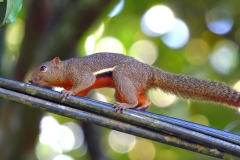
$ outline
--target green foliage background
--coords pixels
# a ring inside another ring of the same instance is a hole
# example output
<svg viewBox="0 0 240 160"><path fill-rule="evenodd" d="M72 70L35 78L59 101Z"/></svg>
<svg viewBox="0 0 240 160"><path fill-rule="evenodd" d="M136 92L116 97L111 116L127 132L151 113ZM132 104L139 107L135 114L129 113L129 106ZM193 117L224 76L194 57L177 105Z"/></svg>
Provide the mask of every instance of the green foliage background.
<svg viewBox="0 0 240 160"><path fill-rule="evenodd" d="M108 15L119 1L84 1L80 2L68 0L64 2L51 2L44 0L39 2L34 0L28 0L23 2L23 7L15 23L0 28L0 75L6 77L22 81L26 81L33 68L43 61L49 60L55 56L59 56L63 59L75 56L85 56L86 53L84 45L88 36L96 32L101 23L104 23L104 31L99 40L103 37L111 36L116 38L121 41L127 52L134 42L143 39L151 40L158 48L158 58L153 65L163 69L169 72L182 74L224 82L232 86L240 79L239 69L240 69L239 63L226 75L218 73L211 65L209 59L200 65L190 64L185 55L186 50L186 46L179 49L172 49L168 47L161 41L159 37L149 37L144 34L140 27L140 20L144 13L150 8L155 5L165 5L172 9L175 16L185 21L189 28L190 34L189 42L193 39L201 39L208 43L211 53L216 43L223 40L230 40L237 44L238 48L240 43L238 31L240 27L239 21L240 15L240 1L236 0L222 1L224 0L214 1L191 1L187 0L177 1L153 0L149 1L141 0L133 0L125 1L123 10L116 16L109 18ZM14 104L3 101L0 102L1 113L0 117L1 127L0 152L1 153L0 159L10 159L17 155L23 159L37 159L35 152L35 147L38 142L39 123L43 115L47 114L40 111L30 109L23 106L19 107ZM194 102L189 100L177 99L174 103L165 108L160 108L152 104L148 111L195 122L209 125L222 130L228 125L235 124L230 131L239 134L240 132L240 120L238 111L216 104L204 102ZM108 142L108 137L110 130L77 122L83 127L89 149L87 153L81 156L77 156L76 152L80 152L82 148L64 153L71 156L75 159L114 159L118 160L127 159L134 159L127 153L118 153L111 148ZM163 160L200 159L211 160L216 158L209 157L174 147L142 139L137 137L137 147L130 152L135 155L135 159L165 159ZM231 8L233 12L233 27L227 34L221 35L215 34L208 30L205 18L207 11L214 7L226 8ZM60 124L74 120L54 115L50 115L58 120ZM152 146L155 151L154 157L148 157L148 153L153 151L146 146ZM107 90L101 90L100 92L108 96L113 96L111 91ZM91 141L91 136L96 137L95 141ZM114 103L112 99L108 102ZM27 144L31 145L30 149ZM22 141L21 137L25 137Z"/></svg>

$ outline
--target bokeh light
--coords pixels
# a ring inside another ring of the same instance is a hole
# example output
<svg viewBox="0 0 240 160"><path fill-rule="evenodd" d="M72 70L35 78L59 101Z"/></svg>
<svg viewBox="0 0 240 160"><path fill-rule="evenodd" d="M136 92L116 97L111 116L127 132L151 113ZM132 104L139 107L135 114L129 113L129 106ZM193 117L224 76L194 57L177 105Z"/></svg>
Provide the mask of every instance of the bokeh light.
<svg viewBox="0 0 240 160"><path fill-rule="evenodd" d="M38 160L52 160L55 156L59 155L59 152L55 151L50 145L41 143L38 143L36 146L35 150L36 154Z"/></svg>
<svg viewBox="0 0 240 160"><path fill-rule="evenodd" d="M150 90L149 92L149 96L151 100L156 106L161 107L166 107L170 105L175 102L176 98L176 96L171 94L167 94L165 93L159 89L154 89L156 90Z"/></svg>
<svg viewBox="0 0 240 160"><path fill-rule="evenodd" d="M125 53L125 49L122 43L117 39L113 37L105 37L101 39L97 42L95 50L95 52L105 52L120 53Z"/></svg>
<svg viewBox="0 0 240 160"><path fill-rule="evenodd" d="M108 17L112 18L113 17L119 14L119 12L120 14L122 10L123 10L125 2L124 0L120 0L119 3L117 3L113 9L108 15Z"/></svg>
<svg viewBox="0 0 240 160"><path fill-rule="evenodd" d="M54 160L74 160L74 158L68 155L62 154L61 154L57 155L57 156L52 159Z"/></svg>
<svg viewBox="0 0 240 160"><path fill-rule="evenodd" d="M185 47L185 51L184 54L187 61L192 64L197 65L201 65L208 61L208 58L211 52L211 48L210 47L205 41L201 39L197 39L195 38L190 40Z"/></svg>
<svg viewBox="0 0 240 160"><path fill-rule="evenodd" d="M117 152L122 153L126 153L130 151L135 145L136 141L136 137L132 135L124 133L118 131L112 130L109 135L108 141L112 149L116 151Z"/></svg>
<svg viewBox="0 0 240 160"><path fill-rule="evenodd" d="M93 99L98 100L104 102L108 102L108 101L105 95L102 94L98 92L94 92L94 94L90 97ZM97 89L97 91L98 91L98 90Z"/></svg>
<svg viewBox="0 0 240 160"><path fill-rule="evenodd" d="M146 63L150 65L154 63L156 61L158 54L158 49L157 47L152 41L148 40L140 40L136 42L131 46L131 47L129 51L129 55L134 57L140 61Z"/></svg>
<svg viewBox="0 0 240 160"><path fill-rule="evenodd" d="M18 79L24 76L26 80L30 75L22 75L25 71L30 73L31 68L37 65L39 61L52 56L56 53L62 56L62 52L55 50L64 46L64 51L68 50L65 56L74 56L76 51L76 43L79 51L79 56L89 55L98 52L111 52L127 54L144 63L161 67L168 72L190 75L204 79L210 79L233 84L233 88L240 92L239 64L240 28L238 21L240 13L240 1L235 0L229 1L196 1L196 3L188 1L131 1L120 0L110 3L102 3L96 7L96 3L90 3L74 11L74 1L63 1L50 6L38 0L30 5L24 6L15 23L2 26L0 32L2 40L0 45L1 55L1 76ZM27 156L41 160L58 160L91 159L93 153L87 149L92 145L100 143L95 152L102 152L106 159L154 160L161 159L205 159L213 158L183 150L178 148L144 139L116 131L111 131L102 127L100 138L93 142L86 139L81 126L68 118L46 112L40 124L40 130L36 140L29 136L26 142L30 145L35 143L35 155L30 151ZM189 99L183 99L173 95L167 94L160 89L148 91L148 95L152 102L151 107L155 106L159 108L148 108L153 112L202 124L221 129L226 125L225 130L240 134L240 123L239 119L240 109L230 109L226 107L220 107L216 113L221 114L228 118L223 118L212 111L211 103L201 104ZM12 143L4 148L8 155L16 150L11 150L11 146L15 148L24 143L17 137L11 137L15 135L22 135L21 130L15 129L6 134L0 135L4 141ZM105 88L95 90L89 94L90 98L105 102L114 103L114 89ZM87 7L91 8L87 16L77 15L76 19L70 22L67 16L71 16L67 10L71 9L72 13L77 12L81 13ZM32 127L28 124L18 124L19 113L9 112L5 117L18 117L12 119L10 125ZM55 38L64 36L61 27L67 33L72 31L77 34L68 34L66 41ZM38 6L39 12L34 12L35 2L40 2ZM74 23L81 19L88 23L81 24ZM16 69L17 64L26 64ZM54 40L49 43L49 36ZM23 147L21 153L27 152ZM34 57L29 61L28 57ZM57 17L55 15L66 15Z"/></svg>
<svg viewBox="0 0 240 160"><path fill-rule="evenodd" d="M226 125L224 129L226 131L233 132L237 134L240 134L240 120L235 120L237 121L233 121Z"/></svg>
<svg viewBox="0 0 240 160"><path fill-rule="evenodd" d="M171 9L166 6L162 5L156 5L149 9L143 16L141 20L141 28L144 33L149 36L158 36L163 34L170 30L174 25L174 15Z"/></svg>
<svg viewBox="0 0 240 160"><path fill-rule="evenodd" d="M233 86L234 89L240 92L240 80L236 82Z"/></svg>
<svg viewBox="0 0 240 160"><path fill-rule="evenodd" d="M176 18L174 20L174 24L173 28L172 28L161 37L162 41L169 47L175 49L181 48L182 47L188 42L190 34L189 31L188 27L184 21L180 19Z"/></svg>
<svg viewBox="0 0 240 160"><path fill-rule="evenodd" d="M130 159L133 160L153 160L156 154L156 151L154 146L152 142L147 140L142 139L138 139L135 146L128 154Z"/></svg>
<svg viewBox="0 0 240 160"><path fill-rule="evenodd" d="M230 71L236 67L238 62L238 46L233 41L229 40L224 40L217 42L217 43L214 47L213 53L210 56L210 61L215 70L222 74L224 74L226 75L230 73Z"/></svg>
<svg viewBox="0 0 240 160"><path fill-rule="evenodd" d="M223 8L217 7L210 9L206 14L206 24L209 30L216 34L218 34L220 35L228 33L232 28L233 24L233 17L231 13L227 10Z"/></svg>
<svg viewBox="0 0 240 160"><path fill-rule="evenodd" d="M206 116L198 114L199 115L193 115L188 118L188 122L189 121L200 124L207 126L209 126L209 121Z"/></svg>
<svg viewBox="0 0 240 160"><path fill-rule="evenodd" d="M102 38L101 37L104 32L105 28L105 23L104 25L103 21L94 33L95 40L96 39Z"/></svg>
<svg viewBox="0 0 240 160"><path fill-rule="evenodd" d="M94 35L91 35L87 37L85 44L85 50L88 56L89 55L94 53L95 45L95 39Z"/></svg>
<svg viewBox="0 0 240 160"><path fill-rule="evenodd" d="M24 33L24 22L22 20L18 19L17 18L16 22L10 25L9 24L6 31L5 42L6 40L6 45L7 45L9 49L15 49L15 50L19 47L17 47L22 41Z"/></svg>
<svg viewBox="0 0 240 160"><path fill-rule="evenodd" d="M89 55L94 53L96 40L100 38L102 35L104 31L105 27L104 23L101 23L97 30L96 30L94 34L90 35L86 38L85 45L85 50L88 56Z"/></svg>
<svg viewBox="0 0 240 160"><path fill-rule="evenodd" d="M62 152L62 150L60 146L57 142L60 136L59 134L61 130L60 127L59 123L52 117L48 116L42 118L40 125L41 132L39 138L40 143L47 144L48 144L54 148L57 152Z"/></svg>
<svg viewBox="0 0 240 160"><path fill-rule="evenodd" d="M38 158L41 159L46 159L46 156L47 157L51 157L60 155L63 153L65 153L83 146L84 142L84 135L81 127L75 123L71 122L68 122L62 125L57 122L53 117L49 116L46 116L42 118L40 125L40 129L41 131L39 137L39 142L38 146L36 150L36 153L38 157L45 157L45 158ZM86 150L83 150L82 153L79 151L81 154L77 155L80 156L86 153Z"/></svg>
<svg viewBox="0 0 240 160"><path fill-rule="evenodd" d="M64 123L64 126L68 127L72 132L74 137L74 143L72 149L76 149L80 147L84 144L84 139L85 139L83 131L81 127L77 124L73 122L66 122L68 123Z"/></svg>
<svg viewBox="0 0 240 160"><path fill-rule="evenodd" d="M75 141L75 138L72 131L67 127L63 125L60 125L60 132L58 140L57 140L62 150L62 152L67 152L73 149Z"/></svg>

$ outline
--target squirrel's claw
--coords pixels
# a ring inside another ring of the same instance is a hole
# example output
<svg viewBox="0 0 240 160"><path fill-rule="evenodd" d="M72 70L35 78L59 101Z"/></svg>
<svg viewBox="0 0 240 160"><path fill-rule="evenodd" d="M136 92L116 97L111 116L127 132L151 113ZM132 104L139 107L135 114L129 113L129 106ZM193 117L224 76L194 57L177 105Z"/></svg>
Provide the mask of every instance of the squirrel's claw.
<svg viewBox="0 0 240 160"><path fill-rule="evenodd" d="M113 107L114 107L116 112L122 114L124 110L122 106L121 108L121 103L117 102L116 102Z"/></svg>
<svg viewBox="0 0 240 160"><path fill-rule="evenodd" d="M124 103L116 102L113 107L114 107L116 112L122 114L124 111L125 110L129 108L133 108L131 107L132 105Z"/></svg>
<svg viewBox="0 0 240 160"><path fill-rule="evenodd" d="M61 92L60 98L62 99L62 101L68 100L66 99L69 99L70 96L74 94L73 93L72 91L64 90L62 91Z"/></svg>

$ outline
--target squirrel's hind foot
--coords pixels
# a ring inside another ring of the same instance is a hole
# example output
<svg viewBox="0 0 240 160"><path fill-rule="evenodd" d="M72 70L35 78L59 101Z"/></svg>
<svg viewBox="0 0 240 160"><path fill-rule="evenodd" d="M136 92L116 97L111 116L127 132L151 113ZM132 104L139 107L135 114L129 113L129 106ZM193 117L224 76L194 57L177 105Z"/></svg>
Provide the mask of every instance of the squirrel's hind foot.
<svg viewBox="0 0 240 160"><path fill-rule="evenodd" d="M144 111L150 107L149 105L143 105L145 106L140 106L133 109L135 109L139 110Z"/></svg>
<svg viewBox="0 0 240 160"><path fill-rule="evenodd" d="M115 111L118 113L122 114L124 111L125 110L129 108L133 108L136 106L132 104L123 103L117 102L114 104Z"/></svg>

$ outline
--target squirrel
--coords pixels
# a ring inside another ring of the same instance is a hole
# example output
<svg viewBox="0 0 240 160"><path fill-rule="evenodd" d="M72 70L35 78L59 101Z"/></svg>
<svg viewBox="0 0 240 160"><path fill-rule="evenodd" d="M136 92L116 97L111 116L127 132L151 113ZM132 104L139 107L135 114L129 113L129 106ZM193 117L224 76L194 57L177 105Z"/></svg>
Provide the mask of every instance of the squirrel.
<svg viewBox="0 0 240 160"><path fill-rule="evenodd" d="M171 93L183 98L189 98L195 100L216 102L239 108L240 106L240 92L237 91L222 83L213 81L209 81L188 76L177 74L169 73L160 69L141 62L133 58L122 54L102 52L90 55L85 57L73 58L63 61L62 61L57 57L50 61L43 63L34 70L29 80L29 83L45 87L54 86L62 87L65 89L61 92L60 96L63 101L67 99L72 95L81 96L87 96L90 90L100 88L107 87L115 89L115 96L116 102L114 105L116 112L121 113L125 110L131 108L142 110L146 110L151 104L151 102L147 96L147 91L150 89L159 88L167 93Z"/></svg>

